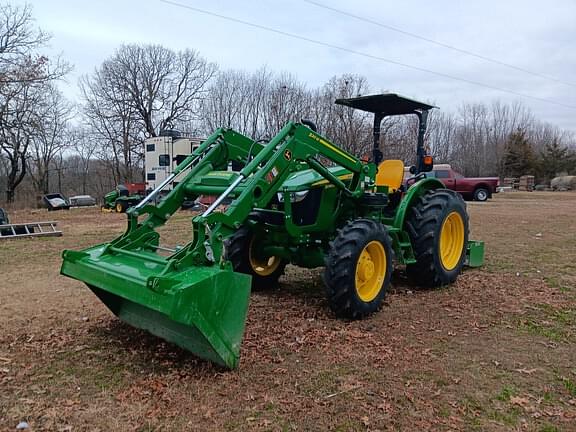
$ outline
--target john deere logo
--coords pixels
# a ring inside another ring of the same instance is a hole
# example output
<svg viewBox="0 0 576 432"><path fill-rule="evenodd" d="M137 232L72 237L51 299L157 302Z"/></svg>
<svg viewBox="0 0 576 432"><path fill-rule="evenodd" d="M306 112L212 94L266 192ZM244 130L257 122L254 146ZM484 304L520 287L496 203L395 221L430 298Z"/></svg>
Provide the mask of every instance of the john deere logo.
<svg viewBox="0 0 576 432"><path fill-rule="evenodd" d="M284 156L286 160L290 161L292 157L291 151L290 150L286 150L284 153Z"/></svg>

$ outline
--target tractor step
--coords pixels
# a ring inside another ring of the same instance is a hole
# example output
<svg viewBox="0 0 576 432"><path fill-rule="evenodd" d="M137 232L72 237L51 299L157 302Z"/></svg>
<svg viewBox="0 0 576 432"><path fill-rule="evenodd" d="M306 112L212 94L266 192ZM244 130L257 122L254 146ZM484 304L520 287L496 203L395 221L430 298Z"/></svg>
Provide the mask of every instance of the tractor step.
<svg viewBox="0 0 576 432"><path fill-rule="evenodd" d="M8 224L0 225L0 239L18 238L27 237L39 237L58 236L62 236L62 231L57 229L57 222L53 221L47 222L39 222L16 224Z"/></svg>
<svg viewBox="0 0 576 432"><path fill-rule="evenodd" d="M398 235L398 250L401 254L401 262L405 264L412 264L416 262L414 255L413 249L412 248L412 244L407 234L402 231L398 231L397 235Z"/></svg>
<svg viewBox="0 0 576 432"><path fill-rule="evenodd" d="M481 267L484 263L485 248L483 241L475 241L471 240L467 244L465 265L469 267Z"/></svg>

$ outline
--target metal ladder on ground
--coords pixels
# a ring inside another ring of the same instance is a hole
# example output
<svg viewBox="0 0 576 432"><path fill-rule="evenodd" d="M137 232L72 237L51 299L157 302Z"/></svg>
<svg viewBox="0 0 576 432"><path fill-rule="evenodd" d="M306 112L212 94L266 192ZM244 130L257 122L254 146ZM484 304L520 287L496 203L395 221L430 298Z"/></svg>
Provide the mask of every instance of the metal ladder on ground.
<svg viewBox="0 0 576 432"><path fill-rule="evenodd" d="M62 236L62 231L57 229L57 222L53 221L47 222L35 222L31 223L9 224L0 225L0 240L3 239L28 237L53 236Z"/></svg>

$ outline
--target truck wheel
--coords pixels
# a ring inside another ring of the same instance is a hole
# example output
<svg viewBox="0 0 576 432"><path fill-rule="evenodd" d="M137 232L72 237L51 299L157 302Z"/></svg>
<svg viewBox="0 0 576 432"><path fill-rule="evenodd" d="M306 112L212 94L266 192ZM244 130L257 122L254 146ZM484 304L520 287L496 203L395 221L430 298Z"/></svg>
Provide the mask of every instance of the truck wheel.
<svg viewBox="0 0 576 432"><path fill-rule="evenodd" d="M121 201L117 201L115 205L115 209L117 213L124 213L126 210L126 205L125 203Z"/></svg>
<svg viewBox="0 0 576 432"><path fill-rule="evenodd" d="M428 190L409 211L406 226L417 262L406 266L406 270L409 277L420 285L431 287L446 285L455 281L464 264L468 240L469 220L464 201L458 193L446 189Z"/></svg>
<svg viewBox="0 0 576 432"><path fill-rule="evenodd" d="M480 187L481 188L477 188L474 192L474 200L481 202L483 202L487 200L489 196L489 193L487 189Z"/></svg>
<svg viewBox="0 0 576 432"><path fill-rule="evenodd" d="M349 222L338 234L332 243L326 261L324 279L328 301L331 308L338 317L352 319L360 319L376 311L380 308L390 282L393 268L392 264L393 256L390 237L382 224L369 219L358 219Z"/></svg>
<svg viewBox="0 0 576 432"><path fill-rule="evenodd" d="M256 291L268 290L276 287L280 276L284 273L286 262L282 259L276 256L266 257L259 256L257 240L250 229L245 227L240 229L229 238L226 243L226 257L232 264L234 271L240 272L252 276L252 289Z"/></svg>

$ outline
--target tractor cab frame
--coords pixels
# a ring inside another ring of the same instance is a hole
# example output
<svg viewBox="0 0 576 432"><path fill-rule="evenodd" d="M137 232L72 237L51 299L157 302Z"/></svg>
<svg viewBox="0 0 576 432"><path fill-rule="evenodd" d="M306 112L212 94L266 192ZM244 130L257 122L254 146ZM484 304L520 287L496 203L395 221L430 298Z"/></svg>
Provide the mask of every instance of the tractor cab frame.
<svg viewBox="0 0 576 432"><path fill-rule="evenodd" d="M422 172L429 172L432 168L431 161L428 156L424 145L424 139L427 128L427 120L429 111L437 107L392 93L381 94L342 99L337 99L335 103L374 114L373 123L373 162L378 166L383 158L383 154L380 148L381 124L384 118L390 116L415 114L418 119L417 156L416 167L412 170L412 174L416 175Z"/></svg>

